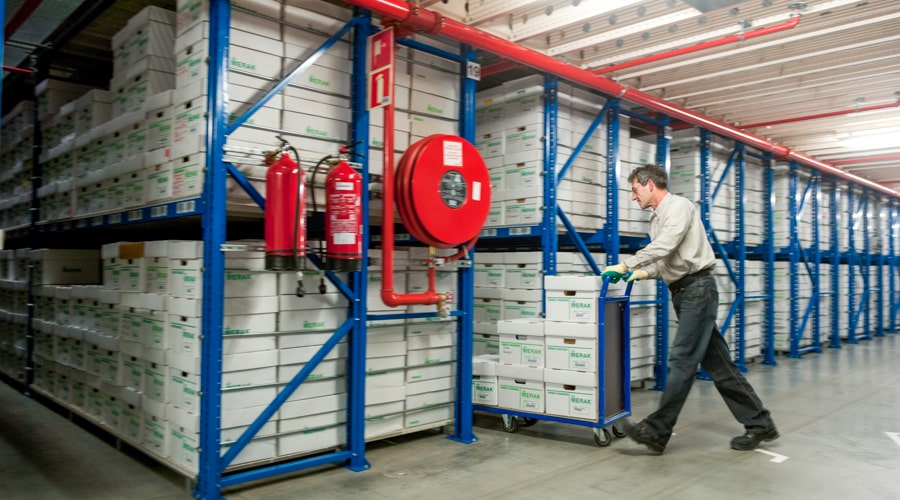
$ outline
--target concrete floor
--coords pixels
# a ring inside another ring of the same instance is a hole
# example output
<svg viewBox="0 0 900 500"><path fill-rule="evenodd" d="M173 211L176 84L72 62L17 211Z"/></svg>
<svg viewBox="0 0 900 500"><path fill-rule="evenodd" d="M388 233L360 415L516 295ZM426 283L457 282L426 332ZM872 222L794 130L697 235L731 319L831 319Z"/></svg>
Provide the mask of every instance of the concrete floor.
<svg viewBox="0 0 900 500"><path fill-rule="evenodd" d="M370 445L367 456L373 468L360 474L336 467L327 467L225 492L230 500L483 498L500 499L596 498L607 495L628 499L727 499L734 498L839 499L900 499L900 335L891 336L795 359L778 357L778 367L751 365L749 377L776 420L782 437L755 452L730 451L728 441L742 432L709 382L696 382L665 455L653 456L627 439L617 439L607 448L596 447L589 428L544 422L512 434L504 432L498 415L478 414L475 419L476 445L461 445L434 431ZM0 499L188 499L187 481L136 453L127 453L0 383ZM653 410L660 394L647 389L633 392L633 412L635 421Z"/></svg>

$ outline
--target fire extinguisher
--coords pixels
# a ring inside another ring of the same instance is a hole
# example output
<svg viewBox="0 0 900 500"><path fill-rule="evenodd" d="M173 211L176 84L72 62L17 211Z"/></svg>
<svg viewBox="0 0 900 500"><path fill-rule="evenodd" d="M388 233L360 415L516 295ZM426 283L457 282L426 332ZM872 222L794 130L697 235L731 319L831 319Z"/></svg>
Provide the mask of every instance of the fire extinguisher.
<svg viewBox="0 0 900 500"><path fill-rule="evenodd" d="M348 155L346 146L342 146L338 164L327 173L325 183L326 210L325 217L325 266L328 270L346 272L361 271L363 254L362 235L362 179L360 174L350 166L347 160Z"/></svg>
<svg viewBox="0 0 900 500"><path fill-rule="evenodd" d="M303 278L301 273L305 268L306 242L305 187L305 175L299 164L299 155L293 147L284 142L280 150L267 153L265 162L268 166L266 177L265 230L265 246L266 250L265 265L267 270L284 271L298 271L298 280ZM289 149L294 153L294 159L285 151ZM303 294L298 282L298 296Z"/></svg>

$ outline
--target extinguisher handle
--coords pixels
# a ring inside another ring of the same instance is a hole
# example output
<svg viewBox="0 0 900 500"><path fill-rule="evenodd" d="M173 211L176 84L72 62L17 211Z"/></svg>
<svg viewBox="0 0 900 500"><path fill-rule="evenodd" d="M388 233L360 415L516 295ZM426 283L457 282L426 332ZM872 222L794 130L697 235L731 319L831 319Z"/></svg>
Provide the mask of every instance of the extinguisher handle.
<svg viewBox="0 0 900 500"><path fill-rule="evenodd" d="M305 290L303 282L303 276L302 272L297 272L297 286L295 292L296 296L301 298L305 296Z"/></svg>

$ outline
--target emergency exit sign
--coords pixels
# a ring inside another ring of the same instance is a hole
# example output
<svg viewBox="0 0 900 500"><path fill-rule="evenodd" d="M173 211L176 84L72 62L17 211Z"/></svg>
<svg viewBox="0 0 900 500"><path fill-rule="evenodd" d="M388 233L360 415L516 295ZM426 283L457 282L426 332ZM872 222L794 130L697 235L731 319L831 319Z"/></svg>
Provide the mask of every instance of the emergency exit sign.
<svg viewBox="0 0 900 500"><path fill-rule="evenodd" d="M372 35L368 38L368 66L367 83L368 109L373 110L387 105L391 103L393 92L394 35L393 26Z"/></svg>

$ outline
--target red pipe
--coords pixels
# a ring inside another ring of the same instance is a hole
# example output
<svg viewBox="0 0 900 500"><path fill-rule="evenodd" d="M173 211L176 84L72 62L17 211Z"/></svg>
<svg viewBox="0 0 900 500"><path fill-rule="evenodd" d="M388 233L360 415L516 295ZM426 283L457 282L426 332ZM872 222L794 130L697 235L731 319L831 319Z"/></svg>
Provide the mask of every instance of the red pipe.
<svg viewBox="0 0 900 500"><path fill-rule="evenodd" d="M896 154L892 155L887 155L868 157L859 158L842 160L836 160L831 162L831 164L836 166L841 165L846 165L853 164L874 162L896 160L900 160L900 154Z"/></svg>
<svg viewBox="0 0 900 500"><path fill-rule="evenodd" d="M30 74L34 72L33 71L28 69L21 68L4 65L3 64L2 69L5 71L22 73L26 74Z"/></svg>
<svg viewBox="0 0 900 500"><path fill-rule="evenodd" d="M805 155L794 152L785 146L773 143L765 139L642 92L624 86L618 83L554 58L453 20L444 18L438 13L411 6L399 0L346 0L351 4L380 13L387 18L391 18L406 28L436 34L497 54L502 54L505 58L586 86L607 94L664 114L672 118L679 119L758 149L772 152L776 158L796 161L837 177L860 184L890 195L900 197L900 193L871 181L852 175L829 164Z"/></svg>
<svg viewBox="0 0 900 500"><path fill-rule="evenodd" d="M860 107L849 109L810 115L783 119L744 125L740 125L740 128L747 129L804 121L863 112L872 111L900 107L900 100L896 102L878 105L874 105L866 107Z"/></svg>
<svg viewBox="0 0 900 500"><path fill-rule="evenodd" d="M436 283L434 266L429 261L428 274L428 291L416 294L397 294L394 290L394 190L395 186L394 175L394 103L393 100L383 108L384 139L383 144L384 153L383 168L383 212L382 235L382 282L381 297L385 305L392 307L416 304L437 304L444 301L444 295L435 292ZM389 81L394 82L393 73Z"/></svg>
<svg viewBox="0 0 900 500"><path fill-rule="evenodd" d="M41 4L43 0L32 0L23 4L10 19L5 28L5 40L9 40L11 37L34 12Z"/></svg>
<svg viewBox="0 0 900 500"><path fill-rule="evenodd" d="M799 24L800 16L795 14L791 16L790 20L782 24L757 29L746 34L731 35L721 39L709 41L692 46L678 49L671 51L599 69L593 70L594 74L603 74L647 63L724 45L749 39L786 30L794 28Z"/></svg>

